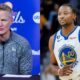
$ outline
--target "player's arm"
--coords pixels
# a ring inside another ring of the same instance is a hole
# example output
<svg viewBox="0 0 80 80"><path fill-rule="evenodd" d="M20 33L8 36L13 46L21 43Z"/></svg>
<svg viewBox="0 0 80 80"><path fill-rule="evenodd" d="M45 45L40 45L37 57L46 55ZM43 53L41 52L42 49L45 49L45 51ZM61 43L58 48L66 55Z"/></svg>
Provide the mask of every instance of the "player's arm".
<svg viewBox="0 0 80 80"><path fill-rule="evenodd" d="M49 66L50 68L50 72L55 75L58 75L58 71L59 67L57 65L57 61L54 54L53 48L54 36L51 36L49 40L49 44L50 56L50 62Z"/></svg>
<svg viewBox="0 0 80 80"><path fill-rule="evenodd" d="M56 59L54 53L53 48L52 44L53 46L54 40L54 36L51 36L49 40L49 44L50 56L50 63L48 67L46 68L46 72L47 71L52 74L54 75L61 76L66 76L72 73L72 70L70 65L68 65L61 69L58 67Z"/></svg>

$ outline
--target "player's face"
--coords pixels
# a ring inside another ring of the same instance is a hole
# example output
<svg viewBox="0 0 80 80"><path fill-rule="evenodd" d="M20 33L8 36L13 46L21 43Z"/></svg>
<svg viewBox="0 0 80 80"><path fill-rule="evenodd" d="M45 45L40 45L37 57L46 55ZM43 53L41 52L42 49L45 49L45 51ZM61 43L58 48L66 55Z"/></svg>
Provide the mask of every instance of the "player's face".
<svg viewBox="0 0 80 80"><path fill-rule="evenodd" d="M0 10L0 35L2 35L6 33L10 30L10 25L12 24L12 20L9 13L6 11Z"/></svg>
<svg viewBox="0 0 80 80"><path fill-rule="evenodd" d="M61 26L67 26L71 24L74 24L74 21L76 17L74 13L73 13L71 8L67 6L62 6L59 8L58 15L58 20Z"/></svg>

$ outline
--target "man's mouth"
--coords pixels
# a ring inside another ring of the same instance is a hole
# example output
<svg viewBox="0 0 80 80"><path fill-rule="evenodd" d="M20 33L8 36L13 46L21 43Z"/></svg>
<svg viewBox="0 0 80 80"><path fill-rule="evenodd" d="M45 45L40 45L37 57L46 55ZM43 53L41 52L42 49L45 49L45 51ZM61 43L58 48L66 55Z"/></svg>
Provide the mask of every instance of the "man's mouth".
<svg viewBox="0 0 80 80"><path fill-rule="evenodd" d="M0 28L0 31L4 30L2 29L4 28Z"/></svg>
<svg viewBox="0 0 80 80"><path fill-rule="evenodd" d="M65 21L64 20L60 20L60 23L64 23Z"/></svg>

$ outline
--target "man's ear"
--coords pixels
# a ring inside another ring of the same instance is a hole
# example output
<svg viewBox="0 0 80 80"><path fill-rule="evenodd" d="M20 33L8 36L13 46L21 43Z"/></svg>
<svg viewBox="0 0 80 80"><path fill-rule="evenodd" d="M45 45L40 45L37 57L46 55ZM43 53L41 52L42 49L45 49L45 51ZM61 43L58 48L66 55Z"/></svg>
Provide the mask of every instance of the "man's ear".
<svg viewBox="0 0 80 80"><path fill-rule="evenodd" d="M12 25L13 22L13 18L10 19Z"/></svg>
<svg viewBox="0 0 80 80"><path fill-rule="evenodd" d="M75 16L73 18L75 22L77 16L75 15L77 14L72 15Z"/></svg>

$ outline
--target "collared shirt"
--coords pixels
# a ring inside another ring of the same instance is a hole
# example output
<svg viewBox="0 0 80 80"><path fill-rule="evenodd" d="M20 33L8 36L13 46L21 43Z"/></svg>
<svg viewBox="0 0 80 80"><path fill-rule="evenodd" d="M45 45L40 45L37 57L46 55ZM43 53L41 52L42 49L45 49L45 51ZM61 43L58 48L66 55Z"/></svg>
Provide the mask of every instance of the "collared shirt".
<svg viewBox="0 0 80 80"><path fill-rule="evenodd" d="M11 35L9 39L3 43L0 43L0 74L22 74L23 75L32 74L32 53L31 48L28 41L21 36L13 32L11 32Z"/></svg>

